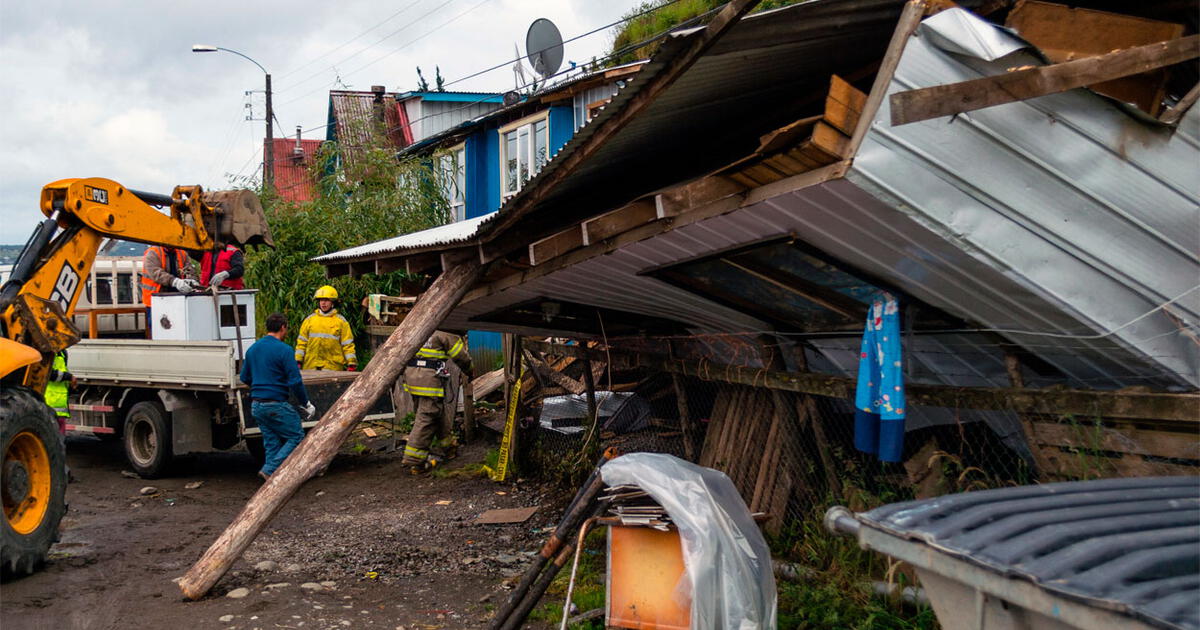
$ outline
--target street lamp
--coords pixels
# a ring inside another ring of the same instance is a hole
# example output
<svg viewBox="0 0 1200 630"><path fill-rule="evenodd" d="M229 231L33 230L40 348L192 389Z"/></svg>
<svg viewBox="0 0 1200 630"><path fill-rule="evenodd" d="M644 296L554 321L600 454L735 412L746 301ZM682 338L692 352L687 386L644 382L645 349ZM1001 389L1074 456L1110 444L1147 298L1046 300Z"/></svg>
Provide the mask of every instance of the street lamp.
<svg viewBox="0 0 1200 630"><path fill-rule="evenodd" d="M265 74L266 124L266 145L264 171L264 183L266 188L273 188L274 171L273 120L271 76L261 64L244 54L234 50L210 45L197 44L192 46L192 53L202 53L222 51L237 55L255 64Z"/></svg>

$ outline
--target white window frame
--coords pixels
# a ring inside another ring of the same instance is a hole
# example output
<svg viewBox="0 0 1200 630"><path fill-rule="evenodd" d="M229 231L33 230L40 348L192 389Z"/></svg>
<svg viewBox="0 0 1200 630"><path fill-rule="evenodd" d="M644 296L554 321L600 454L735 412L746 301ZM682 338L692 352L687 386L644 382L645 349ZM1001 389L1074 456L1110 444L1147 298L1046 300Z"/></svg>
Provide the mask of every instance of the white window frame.
<svg viewBox="0 0 1200 630"><path fill-rule="evenodd" d="M497 131L499 138L499 150L500 188L502 203L518 193L529 179L536 175L549 159L549 109L500 127ZM514 176L510 178L509 167L510 153L508 136L512 134L515 151ZM537 129L540 123L542 128L541 136L544 155L538 156ZM521 171L522 161L526 168L524 175Z"/></svg>
<svg viewBox="0 0 1200 630"><path fill-rule="evenodd" d="M449 207L453 222L462 221L466 219L465 209L467 193L466 186L466 172L465 143L461 143L446 150L438 155L439 184Z"/></svg>

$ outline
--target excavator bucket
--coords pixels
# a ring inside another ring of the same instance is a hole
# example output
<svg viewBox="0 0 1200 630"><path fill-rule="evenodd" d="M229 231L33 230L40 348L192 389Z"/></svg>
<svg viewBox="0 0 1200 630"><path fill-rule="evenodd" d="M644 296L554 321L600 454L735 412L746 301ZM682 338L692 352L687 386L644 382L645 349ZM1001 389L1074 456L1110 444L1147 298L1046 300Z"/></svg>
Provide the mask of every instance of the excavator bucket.
<svg viewBox="0 0 1200 630"><path fill-rule="evenodd" d="M221 191L207 192L204 198L206 203L217 210L217 239L224 243L234 243L242 246L264 244L274 248L274 241L262 206L256 194L249 190Z"/></svg>

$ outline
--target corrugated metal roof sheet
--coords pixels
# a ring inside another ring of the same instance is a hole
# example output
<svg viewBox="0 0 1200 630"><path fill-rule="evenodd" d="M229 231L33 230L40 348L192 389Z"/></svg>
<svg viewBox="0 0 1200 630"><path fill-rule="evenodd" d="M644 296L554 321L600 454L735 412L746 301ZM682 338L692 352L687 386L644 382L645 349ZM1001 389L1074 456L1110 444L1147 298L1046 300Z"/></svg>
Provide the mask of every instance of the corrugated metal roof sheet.
<svg viewBox="0 0 1200 630"><path fill-rule="evenodd" d="M433 245L450 245L468 242L476 236L479 227L487 217L483 216L444 225L348 249L314 258L315 262L324 263L345 258L358 258L368 254L384 251L396 251L426 247Z"/></svg>
<svg viewBox="0 0 1200 630"><path fill-rule="evenodd" d="M848 205L863 214L837 212L850 241L895 252L870 269L881 271L932 304L992 328L1071 335L1077 338L1004 334L1017 343L1106 352L1116 360L1132 353L1176 375L1180 384L1200 384L1200 354L1179 327L1200 325L1200 178L1195 177L1200 151L1194 137L1200 120L1194 108L1178 132L1145 124L1087 90L1072 91L893 128L886 98L846 178L895 210L886 214L860 201ZM1041 64L1035 55L1018 51L994 62L943 52L929 36L910 38L888 93L1006 73L1008 67ZM929 281L928 254L952 247L973 271L952 285ZM997 27L969 17L976 30L999 32ZM1170 311L1137 319L1178 297ZM814 222L813 230L832 231L832 223Z"/></svg>
<svg viewBox="0 0 1200 630"><path fill-rule="evenodd" d="M1158 627L1200 629L1200 485L1195 477L1162 477L1056 483L972 492L888 505L857 516L862 525L928 544L939 551L1010 577L1033 582L1050 591L1111 609L1117 608Z"/></svg>
<svg viewBox="0 0 1200 630"><path fill-rule="evenodd" d="M375 93L358 91L330 91L330 125L327 129L327 139L336 140L343 145L345 155L353 155L354 150L369 146L374 142L373 135L380 124L385 131L388 142L398 149L406 146L413 141L407 118L402 106L396 100L396 93L384 92L378 104Z"/></svg>
<svg viewBox="0 0 1200 630"><path fill-rule="evenodd" d="M313 200L316 196L316 189L310 171L323 140L301 139L299 143L301 152L299 160L295 151L297 144L295 139L279 138L274 140L274 185L282 200L293 202L303 202Z"/></svg>

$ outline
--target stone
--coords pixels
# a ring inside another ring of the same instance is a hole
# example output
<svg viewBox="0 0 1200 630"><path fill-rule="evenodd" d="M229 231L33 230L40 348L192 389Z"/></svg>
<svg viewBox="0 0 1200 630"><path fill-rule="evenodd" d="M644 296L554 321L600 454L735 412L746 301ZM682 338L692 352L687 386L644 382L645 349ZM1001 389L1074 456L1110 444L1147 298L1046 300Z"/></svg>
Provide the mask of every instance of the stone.
<svg viewBox="0 0 1200 630"><path fill-rule="evenodd" d="M159 489L153 486L147 486L140 489L139 492L142 495L151 495L159 493Z"/></svg>
<svg viewBox="0 0 1200 630"><path fill-rule="evenodd" d="M340 625L345 626L350 626L351 624L351 622L346 620L342 620L341 622L340 620Z"/></svg>
<svg viewBox="0 0 1200 630"><path fill-rule="evenodd" d="M194 482L190 482L183 487L188 490L192 490L200 488L204 485L204 481L196 481Z"/></svg>
<svg viewBox="0 0 1200 630"><path fill-rule="evenodd" d="M320 585L327 588L333 588L337 586L337 582L335 581L328 580L320 582Z"/></svg>
<svg viewBox="0 0 1200 630"><path fill-rule="evenodd" d="M223 623L228 623L233 621L235 615L229 614L220 616L218 620Z"/></svg>
<svg viewBox="0 0 1200 630"><path fill-rule="evenodd" d="M315 493L315 497L320 497L327 493L324 492L326 491L319 491Z"/></svg>
<svg viewBox="0 0 1200 630"><path fill-rule="evenodd" d="M276 583L268 584L264 587L270 590L273 589L284 588L290 586L290 583L286 582Z"/></svg>
<svg viewBox="0 0 1200 630"><path fill-rule="evenodd" d="M520 557L514 555L503 553L499 553L501 554L496 555L494 559L499 562L503 564L511 564L520 561Z"/></svg>
<svg viewBox="0 0 1200 630"><path fill-rule="evenodd" d="M300 564L296 563L293 563L286 566L284 570L287 572L299 572L302 568Z"/></svg>
<svg viewBox="0 0 1200 630"><path fill-rule="evenodd" d="M266 560L260 562L256 564L254 568L261 571L275 571L279 565L275 562L270 560Z"/></svg>
<svg viewBox="0 0 1200 630"><path fill-rule="evenodd" d="M250 592L248 588L242 587L230 591L226 595L226 597L234 599L240 599L248 596Z"/></svg>
<svg viewBox="0 0 1200 630"><path fill-rule="evenodd" d="M300 585L301 590L302 589L314 591L320 591L324 589L321 584L314 582L307 582Z"/></svg>

